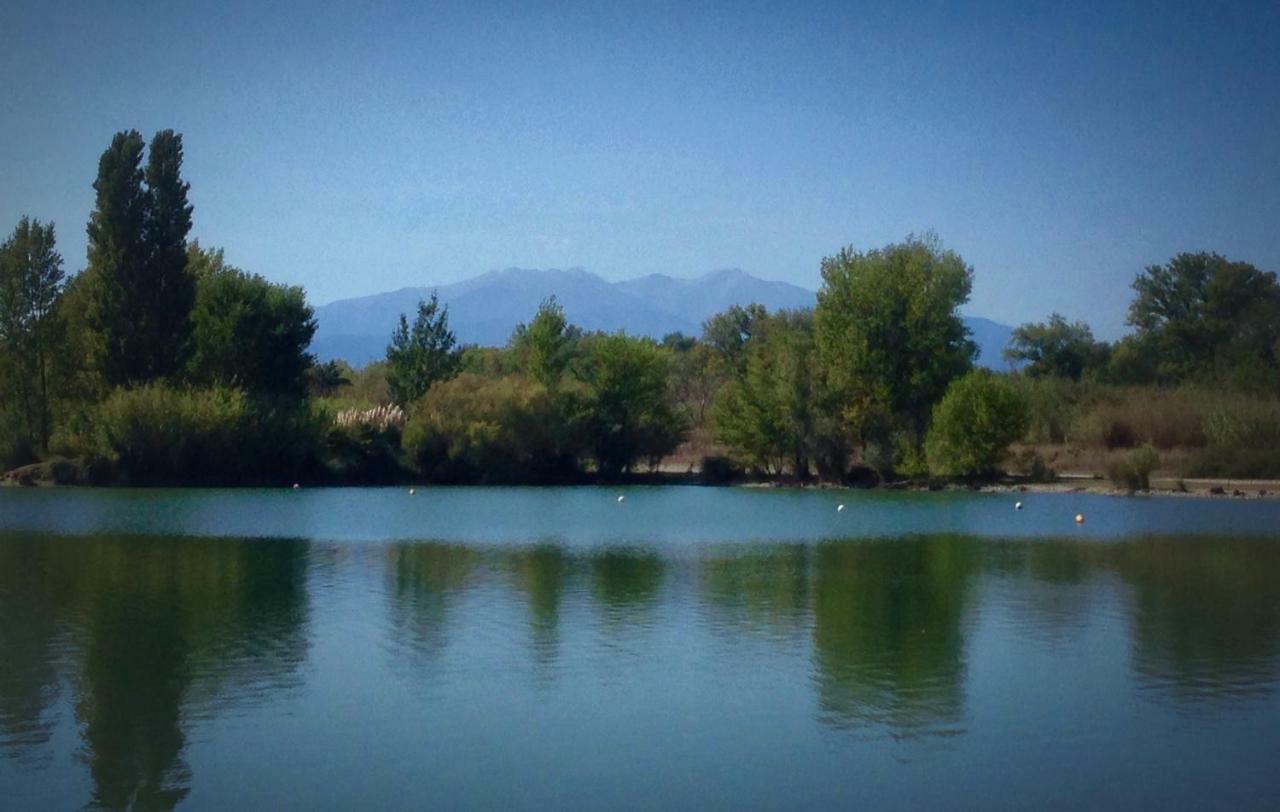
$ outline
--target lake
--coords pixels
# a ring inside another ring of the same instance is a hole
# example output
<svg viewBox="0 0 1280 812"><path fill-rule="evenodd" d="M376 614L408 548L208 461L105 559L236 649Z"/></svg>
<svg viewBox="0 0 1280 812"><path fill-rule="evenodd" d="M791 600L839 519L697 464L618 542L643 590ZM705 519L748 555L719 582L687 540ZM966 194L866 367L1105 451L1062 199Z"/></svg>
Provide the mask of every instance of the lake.
<svg viewBox="0 0 1280 812"><path fill-rule="evenodd" d="M1280 502L1266 500L675 488L496 489L110 490L0 490L0 805L6 809L143 808L227 809L622 808L1277 808L1280 787Z"/></svg>

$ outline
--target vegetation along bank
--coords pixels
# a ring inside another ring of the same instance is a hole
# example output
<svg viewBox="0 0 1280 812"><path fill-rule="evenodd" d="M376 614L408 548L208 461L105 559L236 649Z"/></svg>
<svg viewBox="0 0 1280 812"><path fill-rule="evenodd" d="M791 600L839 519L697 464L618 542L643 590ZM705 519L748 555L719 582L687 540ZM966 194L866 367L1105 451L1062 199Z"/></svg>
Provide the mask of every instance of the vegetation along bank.
<svg viewBox="0 0 1280 812"><path fill-rule="evenodd" d="M974 368L976 350L958 314L972 288L974 269L931 234L867 251L845 248L822 260L822 286L814 309L769 312L759 305L736 306L705 321L701 336L669 335L662 340L578 330L553 297L499 347L458 346L445 308L434 296L390 326L386 358L356 370L342 362L318 363L308 350L317 325L302 288L276 284L226 263L223 252L188 240L193 213L182 174L182 136L162 130L149 143L131 130L117 134L99 159L85 270L67 276L51 224L24 217L0 247L0 467L9 483L246 484L329 483L571 483L639 479L850 484L989 482L1011 474L1021 482L1051 483L1063 475L1105 476L1109 487L1132 491L1245 478L1280 477L1280 288L1275 274L1207 252L1186 252L1136 273L1129 334L1115 343L1096 341L1087 325L1058 316L1018 327L1006 353L1008 372Z"/></svg>

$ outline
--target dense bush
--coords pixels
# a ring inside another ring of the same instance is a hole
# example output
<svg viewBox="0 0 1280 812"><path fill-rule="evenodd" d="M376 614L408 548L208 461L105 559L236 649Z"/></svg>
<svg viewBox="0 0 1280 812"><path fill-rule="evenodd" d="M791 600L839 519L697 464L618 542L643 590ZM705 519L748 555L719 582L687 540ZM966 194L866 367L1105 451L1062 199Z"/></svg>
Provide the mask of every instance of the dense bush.
<svg viewBox="0 0 1280 812"><path fill-rule="evenodd" d="M36 448L30 436L24 429L23 420L16 409L0 402L0 473L36 460Z"/></svg>
<svg viewBox="0 0 1280 812"><path fill-rule="evenodd" d="M1025 448L1015 456L1013 461L1014 469L1032 482L1043 483L1054 481L1057 476L1056 472L1042 454L1031 448Z"/></svg>
<svg viewBox="0 0 1280 812"><path fill-rule="evenodd" d="M1049 377L1032 377L1019 374L1011 378L1027 405L1028 422L1025 442L1039 444L1059 444L1067 442L1071 437L1080 413L1093 404L1099 396L1100 387L1061 378Z"/></svg>
<svg viewBox="0 0 1280 812"><path fill-rule="evenodd" d="M308 408L289 401L253 400L240 390L223 387L200 389L180 389L161 384L151 384L129 389L116 389L96 410L95 452L113 461L120 475L129 482L150 484L267 482L288 480L306 474L313 466L322 422Z"/></svg>
<svg viewBox="0 0 1280 812"><path fill-rule="evenodd" d="M1150 475L1160 463L1158 452L1149 442L1140 447L1122 455L1112 457L1107 463L1107 474L1113 485L1129 492L1150 490Z"/></svg>
<svg viewBox="0 0 1280 812"><path fill-rule="evenodd" d="M1280 401L1259 399L1249 403L1238 403L1232 408L1211 412L1204 421L1204 432L1209 445L1192 457L1187 470L1190 475L1244 478L1263 478L1280 476Z"/></svg>
<svg viewBox="0 0 1280 812"><path fill-rule="evenodd" d="M741 479L744 473L741 468L732 458L721 455L707 455L702 458L700 468L700 479L703 484L714 485L728 484Z"/></svg>
<svg viewBox="0 0 1280 812"><path fill-rule="evenodd" d="M394 425L382 427L366 423L354 423L347 425L333 424L325 434L323 452L328 478L338 482L364 484L388 484L405 479L409 473L401 461L401 429Z"/></svg>
<svg viewBox="0 0 1280 812"><path fill-rule="evenodd" d="M492 378L464 372L453 379L435 384L412 408L404 433L403 447L409 461L429 480L442 482L499 483L563 481L577 476L582 443L571 415L571 396L553 394L543 385L519 376Z"/></svg>
<svg viewBox="0 0 1280 812"><path fill-rule="evenodd" d="M983 370L975 370L954 382L934 410L933 421L925 445L929 469L933 474L955 476L979 476L993 474L1010 445L1025 433L1027 421L1027 407L1019 392L1007 379Z"/></svg>
<svg viewBox="0 0 1280 812"><path fill-rule="evenodd" d="M1107 389L1095 403L1080 414L1071 438L1076 444L1112 450L1135 447L1148 442L1159 449L1203 447L1206 443L1203 427L1205 416L1227 400L1238 401L1240 397L1189 387L1171 389L1155 387L1133 387Z"/></svg>

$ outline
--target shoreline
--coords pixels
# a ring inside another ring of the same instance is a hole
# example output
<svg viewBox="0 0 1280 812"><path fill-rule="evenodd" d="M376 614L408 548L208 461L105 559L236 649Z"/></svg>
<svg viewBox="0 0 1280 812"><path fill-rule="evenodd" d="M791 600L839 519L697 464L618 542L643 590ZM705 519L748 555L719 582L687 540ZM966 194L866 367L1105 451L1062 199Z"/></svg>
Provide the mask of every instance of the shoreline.
<svg viewBox="0 0 1280 812"><path fill-rule="evenodd" d="M1249 479L1152 477L1151 489L1130 492L1116 487L1100 474L1067 473L1050 482L1035 482L1012 476L986 481L913 482L908 481L868 486L821 482L804 483L770 480L706 481L700 472L661 470L635 474L620 479L600 480L588 476L575 481L538 483L429 483L407 479L381 483L326 481L309 481L301 484L307 488L350 487L504 487L527 485L538 487L600 487L646 485L837 490L936 491L959 491L1008 494L1057 494L1080 493L1120 497L1185 497L1239 499L1280 499L1280 479ZM94 481L86 475L86 467L66 461L39 463L0 473L0 487L26 488L79 487L150 487L173 488L229 487L290 487L288 483L173 483L141 485L105 480Z"/></svg>

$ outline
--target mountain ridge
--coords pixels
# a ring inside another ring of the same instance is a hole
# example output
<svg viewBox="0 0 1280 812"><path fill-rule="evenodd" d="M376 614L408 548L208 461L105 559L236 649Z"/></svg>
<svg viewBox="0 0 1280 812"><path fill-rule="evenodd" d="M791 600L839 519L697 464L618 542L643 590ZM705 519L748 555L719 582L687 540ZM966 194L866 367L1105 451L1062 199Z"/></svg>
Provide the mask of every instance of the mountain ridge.
<svg viewBox="0 0 1280 812"><path fill-rule="evenodd" d="M579 267L543 269L498 268L457 282L434 286L406 286L393 290L335 301L315 308L318 327L312 350L321 361L341 358L357 366L382 357L400 313L412 315L419 300L428 298L433 290L449 308L449 323L462 344L503 346L517 325L532 318L540 302L554 294L572 323L586 330L618 331L655 338L674 332L700 336L704 319L733 306L758 302L771 310L813 307L817 293L784 281L760 279L738 268L716 269L695 277L677 277L659 273L612 282ZM979 364L1003 369L1000 354L1013 328L985 318L965 316L965 321L980 349Z"/></svg>

